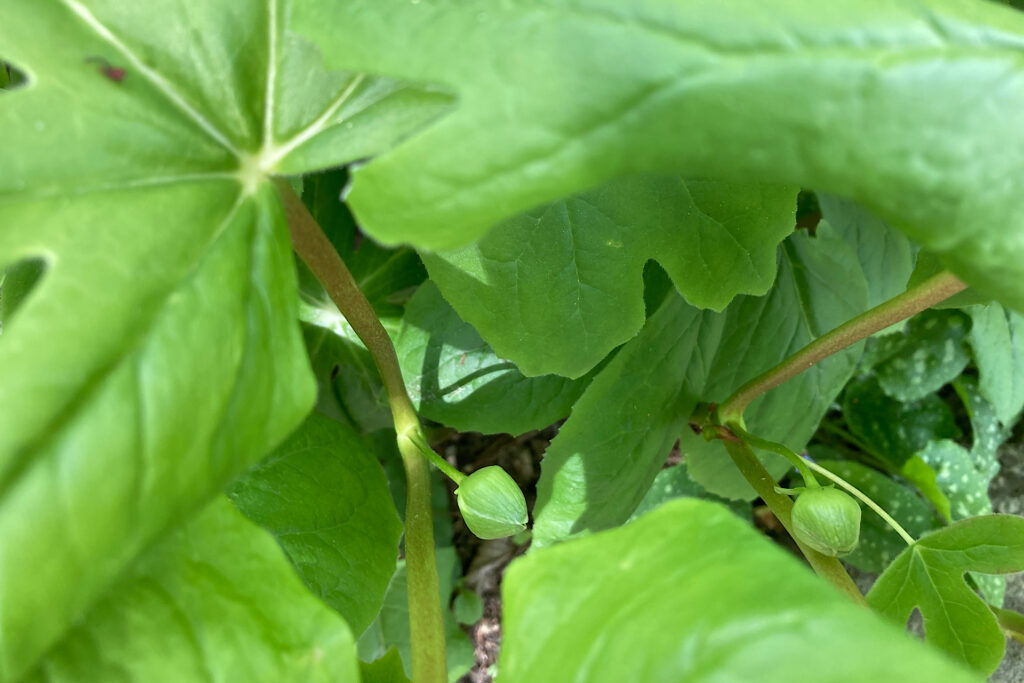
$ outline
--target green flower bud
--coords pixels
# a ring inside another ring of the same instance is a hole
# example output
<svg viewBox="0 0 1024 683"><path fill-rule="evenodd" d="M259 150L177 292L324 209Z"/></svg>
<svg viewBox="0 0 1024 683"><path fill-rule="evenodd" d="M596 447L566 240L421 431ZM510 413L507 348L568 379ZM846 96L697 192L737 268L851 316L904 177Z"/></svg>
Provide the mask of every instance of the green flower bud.
<svg viewBox="0 0 1024 683"><path fill-rule="evenodd" d="M513 535L525 529L528 518L526 503L522 491L510 476L499 466L489 466L476 471L465 478L455 492L460 510L468 527L473 534L482 539L496 539Z"/></svg>
<svg viewBox="0 0 1024 683"><path fill-rule="evenodd" d="M833 487L806 488L797 498L792 509L792 524L794 536L801 542L823 554L834 557L847 554L855 548L859 539L861 509L859 505L851 496Z"/></svg>

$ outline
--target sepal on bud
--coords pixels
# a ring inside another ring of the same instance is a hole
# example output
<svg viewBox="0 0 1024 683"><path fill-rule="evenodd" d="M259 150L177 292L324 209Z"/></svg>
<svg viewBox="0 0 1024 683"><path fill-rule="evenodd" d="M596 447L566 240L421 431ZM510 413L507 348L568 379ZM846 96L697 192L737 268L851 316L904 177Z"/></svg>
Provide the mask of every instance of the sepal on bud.
<svg viewBox="0 0 1024 683"><path fill-rule="evenodd" d="M499 466L488 466L472 473L463 480L455 492L461 513L470 531L480 539L496 539L514 535L525 529L528 521L526 502L522 491L512 478Z"/></svg>
<svg viewBox="0 0 1024 683"><path fill-rule="evenodd" d="M835 557L848 554L855 548L859 540L861 509L859 505L851 496L831 486L806 488L801 491L794 503L791 515L794 536L802 543L825 555Z"/></svg>

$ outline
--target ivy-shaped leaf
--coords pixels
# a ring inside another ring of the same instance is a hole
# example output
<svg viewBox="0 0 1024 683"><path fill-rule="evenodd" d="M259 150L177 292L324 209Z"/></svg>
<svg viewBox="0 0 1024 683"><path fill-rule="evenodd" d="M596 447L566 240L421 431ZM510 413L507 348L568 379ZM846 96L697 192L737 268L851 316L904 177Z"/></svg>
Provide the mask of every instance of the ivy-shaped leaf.
<svg viewBox="0 0 1024 683"><path fill-rule="evenodd" d="M0 97L0 126L6 137L0 149L0 266L28 258L41 258L48 268L0 338L0 679L19 676L100 598L138 554L281 440L309 412L314 391L297 326L294 266L284 219L270 175L311 171L376 154L446 110L452 98L443 93L361 73L324 71L317 50L287 29L292 4L283 0L162 0L132 5L106 0L10 0L3 5L0 40L5 56L26 72L27 84Z"/></svg>
<svg viewBox="0 0 1024 683"><path fill-rule="evenodd" d="M346 623L305 589L272 537L245 518L223 497L206 508L193 520L147 551L107 596L96 604L43 659L25 682L142 681L157 683L178 683L183 681L328 682L358 683L359 679L354 638Z"/></svg>
<svg viewBox="0 0 1024 683"><path fill-rule="evenodd" d="M558 376L524 377L513 362L499 358L471 325L463 321L441 295L433 281L424 283L409 302L394 341L410 397L423 416L462 431L520 434L533 429L541 429L567 416L573 404L592 379L591 374L575 380Z"/></svg>
<svg viewBox="0 0 1024 683"><path fill-rule="evenodd" d="M354 632L361 633L375 617L393 573L402 526L394 509L383 470L354 430L314 413L275 451L229 486L228 496L245 515L275 535L295 569L312 592L343 616Z"/></svg>
<svg viewBox="0 0 1024 683"><path fill-rule="evenodd" d="M462 249L422 254L432 278L463 319L473 324L502 357L515 361L527 375L555 373L577 378L591 369L612 349L635 336L643 324L642 274L646 261L656 260L666 271L680 293L694 306L720 310L738 294L764 294L775 276L775 247L794 228L795 188L686 180L675 176L627 178L581 195L537 208L504 222L478 241Z"/></svg>
<svg viewBox="0 0 1024 683"><path fill-rule="evenodd" d="M902 683L909 680L959 682L976 680L967 671L927 648L814 577L806 568L719 504L692 499L675 500L622 527L536 551L512 562L502 582L503 628L499 669L502 680L512 683L543 681L586 681L590 683L619 683L623 681L757 681L767 683L806 681Z"/></svg>
<svg viewBox="0 0 1024 683"><path fill-rule="evenodd" d="M1024 570L1024 518L1007 515L992 515L966 519L927 535L902 553L876 582L867 597L873 608L901 624L906 622L915 607L922 613L927 640L987 676L997 669L1005 648L1005 640L993 613L968 585L964 575L969 571L987 574L1005 574Z"/></svg>
<svg viewBox="0 0 1024 683"><path fill-rule="evenodd" d="M1024 160L1005 151L1024 144L1018 113L1024 109L1023 15L994 3L867 0L830 2L725 0L698 4L649 0L510 1L481 7L452 0L379 0L370 10L364 3L302 4L295 9L301 30L320 44L331 66L375 70L418 80L451 84L460 94L459 110L423 137L356 172L351 200L362 225L387 242L409 241L423 247L444 248L469 243L501 220L541 204L639 171L741 181L759 180L814 188L854 199L942 257L970 283L1024 310Z"/></svg>

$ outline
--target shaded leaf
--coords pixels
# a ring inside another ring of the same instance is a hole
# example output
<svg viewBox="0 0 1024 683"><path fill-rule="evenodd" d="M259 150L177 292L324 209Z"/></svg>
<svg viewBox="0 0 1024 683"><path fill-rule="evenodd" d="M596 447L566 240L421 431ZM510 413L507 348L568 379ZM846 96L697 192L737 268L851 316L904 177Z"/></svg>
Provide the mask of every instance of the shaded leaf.
<svg viewBox="0 0 1024 683"><path fill-rule="evenodd" d="M690 499L672 501L626 526L528 554L510 564L502 585L504 616L499 672L505 682L585 680L592 683L632 680L655 681L710 680L785 682L826 680L840 682L927 680L968 681L973 677L941 656L926 649L819 580L796 561L718 504ZM798 670L779 662L799 662Z"/></svg>
<svg viewBox="0 0 1024 683"><path fill-rule="evenodd" d="M274 539L245 518L222 498L145 553L133 567L43 659L28 681L137 681L177 683L184 681L292 681L299 683L310 681L359 681L354 638L344 621L310 594L295 575Z"/></svg>
<svg viewBox="0 0 1024 683"><path fill-rule="evenodd" d="M312 592L342 615L355 633L361 633L375 617L393 573L402 526L394 509L384 474L374 456L352 429L314 413L275 451L229 486L228 496L245 515L275 535L295 569Z"/></svg>
<svg viewBox="0 0 1024 683"><path fill-rule="evenodd" d="M710 493L690 477L685 462L660 470L650 488L629 519L634 520L675 498L699 498L721 503L727 507L742 519L750 521L752 517L752 507L747 501L734 501L721 498Z"/></svg>
<svg viewBox="0 0 1024 683"><path fill-rule="evenodd" d="M472 326L464 322L444 299L432 280L423 284L408 304L395 339L396 349L411 399L423 416L462 431L520 434L533 429L541 429L567 416L575 401L583 392L592 377L570 380L556 375L526 378L512 362L498 357Z"/></svg>
<svg viewBox="0 0 1024 683"><path fill-rule="evenodd" d="M993 3L844 0L839 3L729 0L702 4L600 0L553 3L517 0L481 8L449 0L381 0L370 9L361 2L295 8L300 29L325 50L329 64L451 84L460 94L460 108L428 133L357 172L351 200L363 225L382 240L439 249L469 243L504 217L628 174L672 172L691 177L784 182L855 199L942 257L971 284L1024 309L1024 200L1024 160L1005 151L1021 147L1020 111L1024 110L1024 68L1018 58L1024 42L1024 15Z"/></svg>
<svg viewBox="0 0 1024 683"><path fill-rule="evenodd" d="M985 675L994 672L1003 656L1005 641L995 617L986 604L969 587L963 575L968 571L990 574L1004 574L1024 570L1024 518L1007 515L990 515L966 519L927 535L902 553L876 582L867 597L872 607L897 622L904 624L915 607L922 613L927 640Z"/></svg>
<svg viewBox="0 0 1024 683"><path fill-rule="evenodd" d="M916 261L917 247L904 235L856 203L829 194L820 194L818 200L823 217L836 232L854 248L863 267L868 288L868 306L873 307L904 292Z"/></svg>
<svg viewBox="0 0 1024 683"><path fill-rule="evenodd" d="M916 401L902 402L887 396L880 387L877 378L870 376L862 376L851 381L845 390L843 398L843 415L851 432L869 446L874 453L897 469L932 440L946 438L957 438L960 434L949 406L936 395L932 394Z"/></svg>
<svg viewBox="0 0 1024 683"><path fill-rule="evenodd" d="M369 663L360 662L360 668L362 676L362 683L409 683L409 678L406 676L398 649L393 647L382 657Z"/></svg>
<svg viewBox="0 0 1024 683"><path fill-rule="evenodd" d="M927 310L913 317L901 332L884 337L882 343L890 347L898 346L875 366L878 382L885 393L900 401L908 402L921 399L957 378L970 360L965 341L971 325L968 316L957 310L937 311Z"/></svg>
<svg viewBox="0 0 1024 683"><path fill-rule="evenodd" d="M793 230L796 189L785 187L720 183L668 176L627 178L590 192L531 210L501 224L477 242L459 250L423 254L431 276L464 320L473 324L502 357L515 361L527 375L554 373L577 378L591 369L612 349L635 336L644 323L641 276L646 262L654 258L665 270L681 294L695 307L720 310L739 293L764 294L775 276L775 245Z"/></svg>
<svg viewBox="0 0 1024 683"><path fill-rule="evenodd" d="M972 324L969 340L974 358L979 370L980 391L983 397L993 405L1000 420L1006 425L1010 425L1016 418L1024 405L1024 317L997 304L990 304L986 306L972 306L964 310L971 316Z"/></svg>

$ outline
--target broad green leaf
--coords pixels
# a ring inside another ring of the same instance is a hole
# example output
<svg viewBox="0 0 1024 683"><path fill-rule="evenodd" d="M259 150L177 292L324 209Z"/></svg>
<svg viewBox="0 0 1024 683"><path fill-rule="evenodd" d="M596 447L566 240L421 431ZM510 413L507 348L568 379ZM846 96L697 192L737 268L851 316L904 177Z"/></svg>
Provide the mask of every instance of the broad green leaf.
<svg viewBox="0 0 1024 683"><path fill-rule="evenodd" d="M867 597L871 607L897 622L904 624L915 607L922 613L926 639L985 675L991 674L999 665L1005 646L1005 640L992 611L967 585L964 574L969 571L991 574L1005 574L1024 570L1024 518L1007 515L991 515L966 519L927 535L902 553L876 582Z"/></svg>
<svg viewBox="0 0 1024 683"><path fill-rule="evenodd" d="M195 681L231 682L236 681L359 682L355 642L346 622L306 591L272 537L250 522L221 498L148 551L68 633L59 646L48 652L28 681L136 681L177 683Z"/></svg>
<svg viewBox="0 0 1024 683"><path fill-rule="evenodd" d="M692 499L673 501L624 527L535 552L514 561L505 575L502 592L504 615L499 679L505 683L544 681L585 681L592 683L631 681L691 681L838 682L969 681L977 679L943 657L929 650L817 579L794 558L764 538L720 505Z"/></svg>
<svg viewBox="0 0 1024 683"><path fill-rule="evenodd" d="M879 386L890 396L902 402L916 401L939 389L959 376L970 360L965 341L970 328L970 318L959 310L937 311L930 310L913 317L901 332L883 337L882 344L888 347L887 357L875 365Z"/></svg>
<svg viewBox="0 0 1024 683"><path fill-rule="evenodd" d="M969 341L975 361L979 369L979 388L983 397L993 405L1000 420L1006 425L1012 424L1024 406L1024 317L997 304L990 304L986 306L972 306L966 309L973 321Z"/></svg>
<svg viewBox="0 0 1024 683"><path fill-rule="evenodd" d="M823 217L836 232L854 248L863 267L869 291L868 306L873 307L900 294L905 290L916 259L916 246L905 236L867 210L853 202L832 195L820 194L818 200Z"/></svg>
<svg viewBox="0 0 1024 683"><path fill-rule="evenodd" d="M370 663L360 662L360 668L362 676L362 683L409 683L409 679L405 673L400 655L397 648L391 648L384 656Z"/></svg>
<svg viewBox="0 0 1024 683"><path fill-rule="evenodd" d="M929 506L910 489L896 482L878 471L851 461L819 460L818 464L826 468L857 488L890 514L912 537L917 538L935 527L938 521ZM862 519L860 541L853 552L841 559L845 562L865 571L880 573L907 547L906 542L884 521L873 511L862 503Z"/></svg>
<svg viewBox="0 0 1024 683"><path fill-rule="evenodd" d="M520 434L533 429L541 429L567 416L573 404L589 383L590 377L572 380L554 375L526 378L511 361L500 359L472 326L464 322L445 300L432 281L427 281L409 302L394 342L410 397L423 416L462 431Z"/></svg>
<svg viewBox="0 0 1024 683"><path fill-rule="evenodd" d="M919 400L904 403L886 395L879 385L877 378L870 376L862 376L855 379L846 387L843 398L843 415L851 432L870 447L874 454L897 468L934 439L957 438L960 434L949 406L936 395L931 394Z"/></svg>
<svg viewBox="0 0 1024 683"><path fill-rule="evenodd" d="M722 503L742 519L750 521L752 517L752 507L747 501L733 501L717 497L707 491L699 484L691 478L687 470L687 466L685 462L660 470L650 488L629 519L634 520L675 498L699 498Z"/></svg>
<svg viewBox="0 0 1024 683"><path fill-rule="evenodd" d="M284 219L269 175L310 171L374 155L440 114L451 103L448 94L362 74L324 71L316 50L288 30L289 2L159 0L130 6L114 0L6 1L0 30L4 56L31 75L27 85L0 98L0 169L0 267L27 258L42 258L48 271L0 337L0 679L21 674L101 597L138 554L280 441L310 411L313 386L295 320L296 283ZM125 71L120 81L103 74L102 60Z"/></svg>
<svg viewBox="0 0 1024 683"><path fill-rule="evenodd" d="M588 386L543 457L534 510L533 545L534 549L571 536L615 526L626 520L645 495L697 403L700 389L706 383L704 359L697 350L701 335L705 334L702 311L686 304L677 294L671 294L649 319L637 338L625 345Z"/></svg>
<svg viewBox="0 0 1024 683"><path fill-rule="evenodd" d="M793 230L796 192L794 188L687 180L674 176L628 178L572 198L538 207L501 224L480 240L462 249L423 255L432 278L463 319L477 328L498 354L517 363L526 375L555 373L577 378L591 369L614 348L634 337L643 325L642 274L646 262L653 259L664 268L680 293L694 306L720 310L739 293L764 294L775 278L775 245Z"/></svg>
<svg viewBox="0 0 1024 683"><path fill-rule="evenodd" d="M374 456L354 430L314 413L275 451L229 486L228 496L245 515L275 535L296 570L311 591L343 616L355 633L361 633L375 617L393 573L402 528L390 496L384 473Z"/></svg>
<svg viewBox="0 0 1024 683"><path fill-rule="evenodd" d="M701 396L701 400L721 402L745 382L770 369L814 340L867 308L867 291L862 269L853 250L824 223L815 239L800 231L782 245L777 281L766 297L740 297L721 314L726 317L720 334L701 345L702 354L713 359L707 372L709 381ZM797 452L804 447L856 366L863 346L858 344L829 358L754 401L745 413L747 428L762 437L782 442ZM727 498L751 500L757 495L731 462L721 442L707 443L684 433L682 440L691 476L711 492ZM791 467L784 458L762 451L758 455L772 476L779 477Z"/></svg>
<svg viewBox="0 0 1024 683"><path fill-rule="evenodd" d="M295 9L300 30L323 47L331 66L366 69L424 81L449 83L459 94L459 110L423 136L356 172L351 202L368 232L388 242L411 241L422 247L443 248L469 243L502 219L538 205L636 172L679 173L686 177L786 183L852 198L935 252L973 285L1024 309L1024 163L1014 151L1024 140L1018 113L1024 109L1024 16L1011 8L983 2L852 0L828 3L800 0L690 2L591 0L539 3L534 0L513 0L485 7L451 0L381 0L370 5L357 2L300 5Z"/></svg>
<svg viewBox="0 0 1024 683"><path fill-rule="evenodd" d="M673 293L650 318L638 337L625 345L589 385L545 455L534 514L534 546L540 546L575 535L624 523L645 494L677 438L688 439L685 425L698 400L720 402L742 384L770 368L818 336L866 308L866 286L851 248L826 229L816 239L800 232L793 235L781 246L777 279L767 296L740 296L722 312L698 311ZM801 449L853 370L860 351L859 346L837 354L754 402L747 412L747 427L759 434ZM689 474L706 489L720 496L751 500L756 494L734 467L719 442L697 450L684 449ZM762 455L776 476L785 472L789 464L776 454Z"/></svg>

